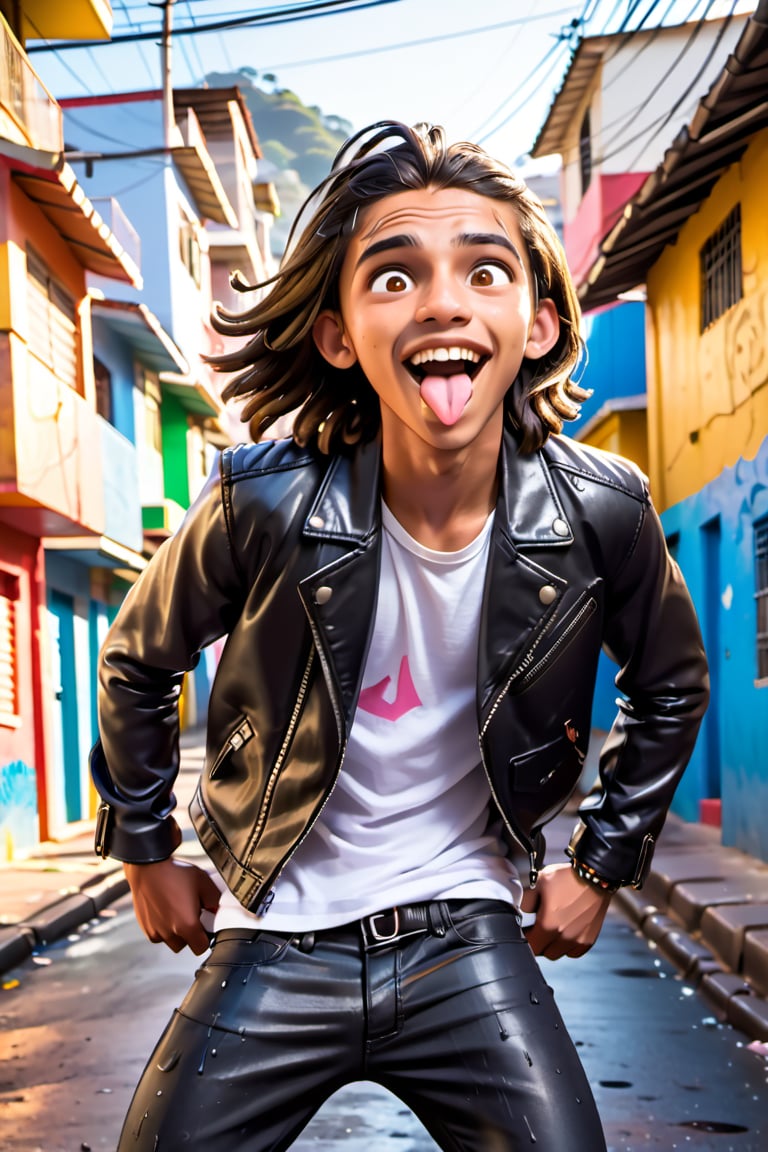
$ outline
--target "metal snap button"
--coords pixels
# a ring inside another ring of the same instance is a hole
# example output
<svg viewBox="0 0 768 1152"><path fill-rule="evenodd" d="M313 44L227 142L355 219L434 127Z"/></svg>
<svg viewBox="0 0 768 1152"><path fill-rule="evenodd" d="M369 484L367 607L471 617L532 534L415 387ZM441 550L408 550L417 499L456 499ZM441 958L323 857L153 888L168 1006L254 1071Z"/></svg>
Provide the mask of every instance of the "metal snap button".
<svg viewBox="0 0 768 1152"><path fill-rule="evenodd" d="M321 529L325 526L325 520L320 515L314 515L309 518L308 522L310 526L314 528Z"/></svg>
<svg viewBox="0 0 768 1152"><path fill-rule="evenodd" d="M541 587L539 591L539 598L541 603L546 606L551 604L557 598L557 592L555 587L549 584Z"/></svg>
<svg viewBox="0 0 768 1152"><path fill-rule="evenodd" d="M332 588L328 586L320 586L315 592L315 602L319 605L324 605L329 601L333 593Z"/></svg>
<svg viewBox="0 0 768 1152"><path fill-rule="evenodd" d="M570 535L570 530L566 521L561 518L556 518L552 524L552 528L556 535L564 537Z"/></svg>

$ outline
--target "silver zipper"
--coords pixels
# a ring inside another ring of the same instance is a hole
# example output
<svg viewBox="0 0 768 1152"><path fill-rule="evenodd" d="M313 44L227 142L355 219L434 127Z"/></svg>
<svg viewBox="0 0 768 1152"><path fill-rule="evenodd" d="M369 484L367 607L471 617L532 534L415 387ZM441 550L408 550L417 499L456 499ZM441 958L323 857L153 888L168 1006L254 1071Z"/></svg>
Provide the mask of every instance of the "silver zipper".
<svg viewBox="0 0 768 1152"><path fill-rule="evenodd" d="M343 737L344 725L332 694L331 698L340 734L340 749L334 781L314 816L309 822L300 836L281 862L272 876L264 882L264 887L275 885L282 872L311 831L327 805L334 790L336 781L342 766L347 746L347 739ZM315 650L322 665L325 666L322 653L322 647L318 642L318 636L314 624L310 618L310 625L315 645L306 672L308 673ZM251 851L251 857L255 848L255 843Z"/></svg>
<svg viewBox="0 0 768 1152"><path fill-rule="evenodd" d="M298 693L281 747L268 779L260 812L252 833L251 842L244 864L249 869L258 839L263 829L273 792L293 737L303 706L312 665L314 660L315 651L313 646L310 651L300 684Z"/></svg>
<svg viewBox="0 0 768 1152"><path fill-rule="evenodd" d="M584 616L591 616L597 607L596 602L592 596L573 618L563 632L543 657L531 668L525 674L522 681L522 685L527 685L539 672L548 663L558 655L559 650L568 640L573 630L579 626ZM522 667L516 673L522 672Z"/></svg>
<svg viewBox="0 0 768 1152"><path fill-rule="evenodd" d="M480 734L480 745L481 761L486 775L493 800L509 832L527 851L529 862L529 879L531 889L535 888L539 874L537 854L528 837L515 830L499 802L484 755L482 740L503 698L507 695L512 684L525 672L524 682L529 681L548 660L551 655L566 638L589 609L590 615L597 605L594 598L590 597L589 601L582 607L550 651L531 670L530 666L536 650L547 631L543 630L513 672L496 698Z"/></svg>

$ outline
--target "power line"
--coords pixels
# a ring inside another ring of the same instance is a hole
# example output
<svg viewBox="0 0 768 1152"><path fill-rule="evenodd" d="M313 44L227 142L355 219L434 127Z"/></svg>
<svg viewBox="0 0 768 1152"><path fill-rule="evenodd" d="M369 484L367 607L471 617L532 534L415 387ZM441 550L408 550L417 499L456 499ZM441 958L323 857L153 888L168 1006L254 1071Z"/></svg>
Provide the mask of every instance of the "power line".
<svg viewBox="0 0 768 1152"><path fill-rule="evenodd" d="M602 154L594 160L596 164L603 163L618 154L630 145L647 136L642 149L628 169L632 170L643 151L653 139L655 139L672 118L686 99L711 61L732 19L738 0L732 0L731 9L718 32L714 42L697 72L670 109L629 137L622 138L621 131L616 132L604 142ZM706 18L716 0L708 0L704 11L673 61L649 92L643 94L645 105L658 92L696 42L706 23ZM609 147L615 143L617 147Z"/></svg>
<svg viewBox="0 0 768 1152"><path fill-rule="evenodd" d="M704 60L695 75L669 111L664 117L649 139L645 141L643 148L633 161L631 167L633 169L643 151L651 141L655 139L667 125L685 100L690 94L699 81L718 50L721 42L734 16L738 0L732 0L731 8L718 31L714 41ZM707 13L712 6L711 2L707 7Z"/></svg>
<svg viewBox="0 0 768 1152"><path fill-rule="evenodd" d="M488 25L475 26L457 31L440 33L424 38L372 46L349 52L277 63L267 62L260 66L262 70L278 72L283 69L335 62L409 48L422 46L455 39L465 39L471 36L496 31L529 22L524 18L513 18L508 20ZM544 14L540 14L529 19L544 19L569 13L573 8L567 8Z"/></svg>
<svg viewBox="0 0 768 1152"><path fill-rule="evenodd" d="M316 2L292 8L283 8L269 12L252 14L244 17L221 20L203 25L180 25L174 29L174 37L212 32L259 24L278 25L316 18L328 15L348 13L402 2L402 0L316 0ZM29 45L26 49L28 53L51 50L59 51L106 46L119 43L132 43L145 40L156 40L160 34L160 28L151 31L119 34L97 46L91 41L64 41L39 45Z"/></svg>
<svg viewBox="0 0 768 1152"><path fill-rule="evenodd" d="M493 121L516 97L522 93L530 82L558 49L564 46L568 39L563 28L554 42L544 56L493 112L488 115L477 129L469 135L481 144L497 131L508 123L522 108L524 104L519 104L510 111L501 122L490 130L489 126ZM586 0L580 16L572 20L570 26L570 33L582 26L591 0ZM567 12L548 13L549 18L558 15L569 14Z"/></svg>

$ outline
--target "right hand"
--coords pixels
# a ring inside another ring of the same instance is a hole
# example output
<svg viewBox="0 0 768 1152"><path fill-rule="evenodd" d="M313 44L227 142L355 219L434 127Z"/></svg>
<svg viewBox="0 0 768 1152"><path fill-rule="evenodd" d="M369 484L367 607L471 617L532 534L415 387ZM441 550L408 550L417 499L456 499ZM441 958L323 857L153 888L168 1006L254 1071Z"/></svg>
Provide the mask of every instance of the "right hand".
<svg viewBox="0 0 768 1152"><path fill-rule="evenodd" d="M136 918L144 934L153 943L164 943L176 954L187 946L198 956L208 949L210 940L200 918L202 910L215 912L219 906L220 891L207 872L192 864L171 858L162 861L141 864L124 863L123 868L131 890Z"/></svg>

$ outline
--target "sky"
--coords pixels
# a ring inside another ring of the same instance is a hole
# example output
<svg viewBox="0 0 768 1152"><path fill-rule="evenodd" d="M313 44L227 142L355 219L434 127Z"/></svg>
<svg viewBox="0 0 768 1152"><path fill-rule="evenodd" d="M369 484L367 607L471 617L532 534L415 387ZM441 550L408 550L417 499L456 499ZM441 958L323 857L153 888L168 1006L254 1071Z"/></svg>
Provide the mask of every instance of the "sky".
<svg viewBox="0 0 768 1152"><path fill-rule="evenodd" d="M755 4L738 0L480 0L351 0L346 11L308 18L307 11L317 0L275 0L272 4L243 0L174 0L172 11L172 76L175 87L196 86L208 72L254 69L258 77L274 73L278 87L292 89L307 104L350 121L356 129L380 119L425 120L444 125L450 139L472 139L509 163L518 164L532 147L566 71L579 28L587 35L637 28L754 10ZM113 0L114 37L129 32L158 32L158 37L133 44L95 42L87 48L44 47L39 41L28 41L33 66L56 98L161 87L162 72L159 33L162 17L159 5L140 0ZM283 22L180 35L179 29L275 12ZM288 18L286 10L304 9L300 19Z"/></svg>

